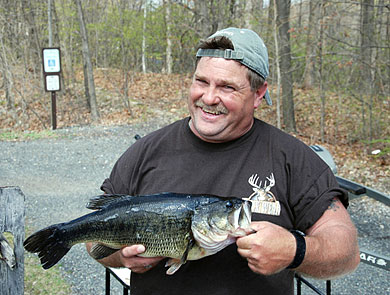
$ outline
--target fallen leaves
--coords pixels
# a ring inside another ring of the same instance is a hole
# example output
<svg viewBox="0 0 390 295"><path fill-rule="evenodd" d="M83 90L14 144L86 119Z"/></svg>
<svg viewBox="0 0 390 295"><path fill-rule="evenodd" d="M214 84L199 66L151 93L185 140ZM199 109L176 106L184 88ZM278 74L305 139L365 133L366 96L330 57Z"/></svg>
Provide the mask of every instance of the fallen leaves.
<svg viewBox="0 0 390 295"><path fill-rule="evenodd" d="M294 135L309 145L318 144L325 146L331 153L338 167L339 175L366 185L377 186L377 182L384 183L384 189L390 190L389 184L390 174L389 168L390 156L388 152L376 157L371 155L371 151L377 148L384 150L389 148L389 142L364 143L360 140L362 131L361 112L361 106L350 98L342 97L336 93L327 94L326 99L325 134L325 142L321 142L320 125L320 98L316 90L294 89L295 95L294 99L297 131ZM124 73L118 69L101 68L94 71L97 100L101 117L98 124L105 125L117 125L130 124L141 121L146 121L151 117L167 118L171 121L180 119L188 115L186 101L191 79L190 75L149 73L145 74L132 72ZM40 82L33 78L27 83L15 85L15 88L24 90L15 92L15 110L8 110L6 104L5 93L0 91L0 128L3 132L32 131L38 131L50 129L51 125L51 112L50 93L44 92L41 88ZM64 91L57 93L57 128L79 125L85 125L92 124L84 92L82 70L78 70L75 76L76 83L65 85ZM374 110L374 114L378 113L378 117L385 123L381 125L379 121L374 121L378 131L385 138L390 136L390 128L388 123L390 119L390 104L383 103L381 110ZM270 107L263 103L254 115L259 118L276 126L276 90L272 89L274 105Z"/></svg>

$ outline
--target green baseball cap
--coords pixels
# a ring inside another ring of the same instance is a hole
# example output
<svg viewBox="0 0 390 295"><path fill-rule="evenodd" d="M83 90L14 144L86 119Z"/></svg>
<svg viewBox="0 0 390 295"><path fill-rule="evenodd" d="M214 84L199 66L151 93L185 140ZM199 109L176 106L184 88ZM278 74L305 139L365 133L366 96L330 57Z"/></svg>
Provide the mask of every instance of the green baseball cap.
<svg viewBox="0 0 390 295"><path fill-rule="evenodd" d="M249 68L266 80L269 74L269 67L267 47L265 45L263 41L258 34L251 30L230 27L216 32L207 39L211 39L220 36L227 37L232 42L234 49L228 49L224 50L216 49L198 49L196 56L199 57L216 57L235 60ZM269 106L273 104L269 94L268 88L264 96Z"/></svg>

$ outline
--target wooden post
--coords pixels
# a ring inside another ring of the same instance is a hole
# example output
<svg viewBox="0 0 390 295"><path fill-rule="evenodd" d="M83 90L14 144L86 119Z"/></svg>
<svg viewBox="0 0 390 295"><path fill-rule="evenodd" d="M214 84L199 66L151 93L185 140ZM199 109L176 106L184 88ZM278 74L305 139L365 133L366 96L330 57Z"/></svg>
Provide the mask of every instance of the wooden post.
<svg viewBox="0 0 390 295"><path fill-rule="evenodd" d="M24 255L23 242L25 237L24 220L25 214L24 201L25 197L19 187L0 187L0 235L4 233L10 233L13 235L14 253L16 261L16 265L12 268L2 259L0 261L0 295L24 295Z"/></svg>

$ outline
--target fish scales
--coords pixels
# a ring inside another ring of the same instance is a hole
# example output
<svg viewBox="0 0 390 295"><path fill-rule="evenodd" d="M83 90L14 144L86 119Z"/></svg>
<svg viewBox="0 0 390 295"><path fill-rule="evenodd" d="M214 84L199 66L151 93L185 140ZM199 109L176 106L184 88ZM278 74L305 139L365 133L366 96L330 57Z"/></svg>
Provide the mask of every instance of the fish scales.
<svg viewBox="0 0 390 295"><path fill-rule="evenodd" d="M149 206L116 207L114 211L98 211L79 219L63 224L63 232L72 245L82 242L99 242L109 247L118 249L126 245L137 244L143 244L147 249L143 256L167 256L176 258L180 258L188 243L188 239L191 223L191 218L192 212L186 208L173 209L172 205L169 210L165 209L158 213L155 212L157 208ZM136 208L138 210L130 210Z"/></svg>
<svg viewBox="0 0 390 295"><path fill-rule="evenodd" d="M234 237L245 235L245 228L249 228L250 220L250 203L237 198L222 198L214 196L173 194L174 193L163 193L149 196L103 195L92 198L86 208L97 210L79 218L63 223L53 225L39 231L27 238L24 244L26 250L35 253L40 257L43 268L49 268L58 262L69 250L72 246L78 243L93 242L95 246L91 247L91 255L96 259L100 259L110 255L125 246L137 244L145 244L146 251L141 255L148 257L164 256L174 259L167 273L172 275L187 259L194 260L216 253L234 241ZM195 232L197 237L193 237Z"/></svg>

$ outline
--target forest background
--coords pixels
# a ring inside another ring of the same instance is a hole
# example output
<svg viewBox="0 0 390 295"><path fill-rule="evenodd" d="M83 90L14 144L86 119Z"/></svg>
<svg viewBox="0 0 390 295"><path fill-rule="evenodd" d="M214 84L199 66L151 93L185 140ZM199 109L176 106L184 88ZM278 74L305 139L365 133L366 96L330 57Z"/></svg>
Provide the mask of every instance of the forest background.
<svg viewBox="0 0 390 295"><path fill-rule="evenodd" d="M0 0L0 139L25 139L30 134L46 132L51 128L51 108L50 93L45 92L42 64L42 47L61 47L61 91L57 93L57 128L93 124L128 124L153 117L179 119L187 115L186 98L195 62L196 45L199 40L224 27L233 26L249 28L259 33L267 45L270 58L270 74L268 81L274 106L263 105L256 112L256 116L300 138L308 144L322 144L328 148L341 166L349 166L347 170L356 181L364 183L366 177L355 173L355 167L370 165L375 174L372 178L389 177L390 138L390 0L298 0L238 1L205 0L197 1L173 0ZM359 159L360 164L352 164L348 159Z"/></svg>

